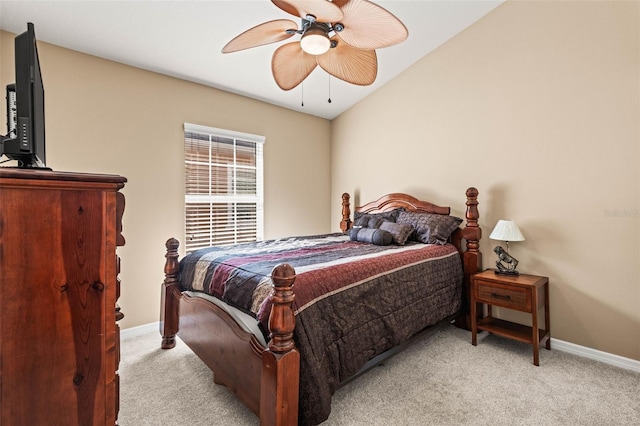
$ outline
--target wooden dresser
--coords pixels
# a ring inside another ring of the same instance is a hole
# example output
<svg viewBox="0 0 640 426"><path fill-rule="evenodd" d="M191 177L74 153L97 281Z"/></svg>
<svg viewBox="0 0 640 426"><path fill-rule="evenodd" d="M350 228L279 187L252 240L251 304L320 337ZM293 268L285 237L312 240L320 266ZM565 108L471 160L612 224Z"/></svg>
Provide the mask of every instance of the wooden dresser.
<svg viewBox="0 0 640 426"><path fill-rule="evenodd" d="M117 425L119 397L119 328L116 322L116 301L119 295L119 261L115 248L124 244L121 227L125 196L119 192L127 180L120 176L0 168L0 425Z"/></svg>

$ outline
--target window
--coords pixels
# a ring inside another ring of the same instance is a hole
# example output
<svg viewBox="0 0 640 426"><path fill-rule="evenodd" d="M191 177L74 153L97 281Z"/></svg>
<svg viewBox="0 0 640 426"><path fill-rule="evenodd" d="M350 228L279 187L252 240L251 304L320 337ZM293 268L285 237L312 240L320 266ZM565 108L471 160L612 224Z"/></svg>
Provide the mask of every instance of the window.
<svg viewBox="0 0 640 426"><path fill-rule="evenodd" d="M263 236L263 151L264 137L185 123L185 230L186 240L185 249L187 253L204 247L262 240Z"/></svg>

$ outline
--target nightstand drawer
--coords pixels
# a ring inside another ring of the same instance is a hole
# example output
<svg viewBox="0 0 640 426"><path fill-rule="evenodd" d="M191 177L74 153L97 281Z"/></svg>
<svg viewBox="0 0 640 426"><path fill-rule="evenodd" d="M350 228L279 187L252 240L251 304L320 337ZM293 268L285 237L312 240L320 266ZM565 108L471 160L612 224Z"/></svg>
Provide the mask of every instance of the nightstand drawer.
<svg viewBox="0 0 640 426"><path fill-rule="evenodd" d="M477 280L477 288L476 302L487 303L493 305L526 312L531 312L531 301L530 292L525 289L514 288L513 286L506 287L492 282Z"/></svg>

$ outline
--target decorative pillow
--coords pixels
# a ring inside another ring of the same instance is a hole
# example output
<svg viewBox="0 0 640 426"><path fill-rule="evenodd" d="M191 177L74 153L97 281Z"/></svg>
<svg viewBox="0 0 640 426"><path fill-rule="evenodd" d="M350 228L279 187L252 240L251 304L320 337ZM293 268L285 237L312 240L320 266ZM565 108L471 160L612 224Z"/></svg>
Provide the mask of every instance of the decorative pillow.
<svg viewBox="0 0 640 426"><path fill-rule="evenodd" d="M397 217L401 209L396 209L392 210L379 213L370 213L354 212L354 224L357 223L360 218L364 216L369 216L387 220L392 222L396 222Z"/></svg>
<svg viewBox="0 0 640 426"><path fill-rule="evenodd" d="M355 220L353 227L373 228L375 229L379 227L380 223L385 219L371 215L364 215Z"/></svg>
<svg viewBox="0 0 640 426"><path fill-rule="evenodd" d="M397 223L411 225L416 231L411 235L411 239L421 242L431 244L445 244L449 239L454 230L457 229L463 220L454 216L425 213L413 212L403 210L398 213Z"/></svg>
<svg viewBox="0 0 640 426"><path fill-rule="evenodd" d="M391 234L393 238L393 242L398 245L404 245L411 234L414 230L412 226L408 224L400 224L393 222L387 221L385 220L380 224L379 229L382 230L387 231Z"/></svg>
<svg viewBox="0 0 640 426"><path fill-rule="evenodd" d="M349 233L350 236L350 240L355 241L370 243L381 246L391 244L393 241L393 236L388 232L383 230L370 228L352 228Z"/></svg>

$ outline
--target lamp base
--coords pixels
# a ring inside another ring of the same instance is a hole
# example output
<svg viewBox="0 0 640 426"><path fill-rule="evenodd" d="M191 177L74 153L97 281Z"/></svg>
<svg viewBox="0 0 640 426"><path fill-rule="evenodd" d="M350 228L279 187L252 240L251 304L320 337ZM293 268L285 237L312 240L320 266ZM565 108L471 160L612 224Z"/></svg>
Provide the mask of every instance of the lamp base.
<svg viewBox="0 0 640 426"><path fill-rule="evenodd" d="M514 276L518 276L519 274L519 272L515 270L494 270L495 274L502 275Z"/></svg>

